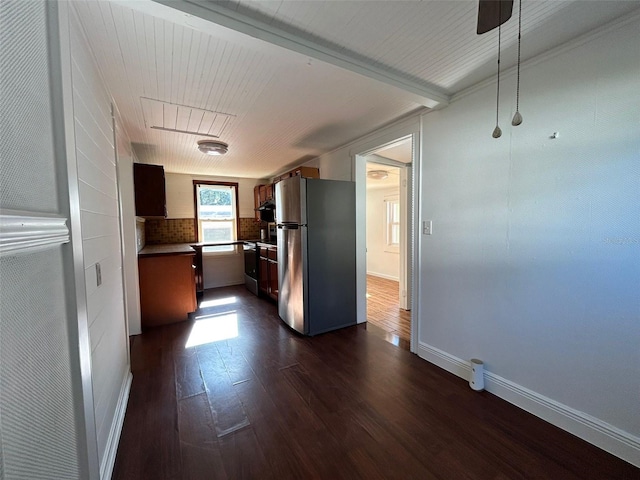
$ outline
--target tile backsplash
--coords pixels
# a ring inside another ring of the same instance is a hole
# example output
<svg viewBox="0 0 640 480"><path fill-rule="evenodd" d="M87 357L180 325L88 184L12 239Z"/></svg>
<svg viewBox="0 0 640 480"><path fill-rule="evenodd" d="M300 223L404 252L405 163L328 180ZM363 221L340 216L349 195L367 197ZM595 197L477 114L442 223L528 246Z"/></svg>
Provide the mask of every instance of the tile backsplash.
<svg viewBox="0 0 640 480"><path fill-rule="evenodd" d="M151 245L158 244L181 243L189 243L196 242L196 234L195 219L190 218L188 219L145 219L143 233L144 243ZM239 218L239 239L257 239L260 235L260 222L256 222L254 218Z"/></svg>
<svg viewBox="0 0 640 480"><path fill-rule="evenodd" d="M192 218L188 219L147 219L145 223L146 243L150 245L159 244L182 243L192 243L196 241L195 219Z"/></svg>
<svg viewBox="0 0 640 480"><path fill-rule="evenodd" d="M253 217L248 218L239 218L239 240L248 239L258 239L260 236L260 229L261 223L256 221Z"/></svg>

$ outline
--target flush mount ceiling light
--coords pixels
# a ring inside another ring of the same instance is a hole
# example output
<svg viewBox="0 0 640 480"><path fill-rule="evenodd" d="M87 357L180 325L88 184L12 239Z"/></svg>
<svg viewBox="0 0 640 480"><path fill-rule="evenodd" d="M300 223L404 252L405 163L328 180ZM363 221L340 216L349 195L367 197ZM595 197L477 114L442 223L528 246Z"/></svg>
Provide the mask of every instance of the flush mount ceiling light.
<svg viewBox="0 0 640 480"><path fill-rule="evenodd" d="M225 155L228 151L228 144L222 142L210 140L201 140L197 142L199 151L208 155Z"/></svg>
<svg viewBox="0 0 640 480"><path fill-rule="evenodd" d="M390 173L386 170L371 170L367 172L367 177L372 179L379 180L383 180L387 178L389 174Z"/></svg>

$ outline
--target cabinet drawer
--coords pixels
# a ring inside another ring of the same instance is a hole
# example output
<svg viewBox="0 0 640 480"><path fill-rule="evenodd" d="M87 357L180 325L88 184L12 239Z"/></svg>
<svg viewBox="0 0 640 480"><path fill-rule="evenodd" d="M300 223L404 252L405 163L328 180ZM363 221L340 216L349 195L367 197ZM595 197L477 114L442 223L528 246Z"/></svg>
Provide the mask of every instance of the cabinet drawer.
<svg viewBox="0 0 640 480"><path fill-rule="evenodd" d="M263 246L259 247L259 254L260 256L265 258L269 258L268 255L268 248L266 247L261 247Z"/></svg>
<svg viewBox="0 0 640 480"><path fill-rule="evenodd" d="M277 248L269 248L267 252L267 258L273 260L277 260Z"/></svg>

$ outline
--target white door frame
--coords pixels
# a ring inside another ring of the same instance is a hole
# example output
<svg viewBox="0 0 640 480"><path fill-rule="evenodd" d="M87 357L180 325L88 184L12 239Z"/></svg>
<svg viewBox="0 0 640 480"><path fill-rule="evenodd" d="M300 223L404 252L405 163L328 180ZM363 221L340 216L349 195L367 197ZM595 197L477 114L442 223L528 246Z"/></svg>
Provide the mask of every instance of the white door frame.
<svg viewBox="0 0 640 480"><path fill-rule="evenodd" d="M371 143L364 149L357 151L353 157L354 163L354 179L356 183L356 206L358 214L356 218L356 255L357 307L357 323L363 323L367 320L366 297L366 165L368 156L379 149L407 138L412 140L412 160L410 164L406 164L389 160L390 165L402 167L401 171L406 172L406 195L400 195L405 197L406 226L405 235L405 255L401 273L406 280L407 290L412 313L410 351L416 353L418 344L419 326L419 307L418 296L413 293L417 291L419 278L415 262L418 258L419 244L419 236L415 235L415 225L419 225L419 189L416 181L419 177L420 139L419 130L399 135L392 140ZM375 163L383 163L377 159ZM411 217L407 214L411 210Z"/></svg>
<svg viewBox="0 0 640 480"><path fill-rule="evenodd" d="M382 157L375 153L366 156L366 162L397 168L399 171L399 187L398 194L400 206L401 239L399 249L399 300L400 308L407 310L411 310L411 285L410 270L407 266L411 240L411 219L407 214L411 204L411 185L408 180L411 176L412 163L405 163ZM410 141L410 137L401 141Z"/></svg>

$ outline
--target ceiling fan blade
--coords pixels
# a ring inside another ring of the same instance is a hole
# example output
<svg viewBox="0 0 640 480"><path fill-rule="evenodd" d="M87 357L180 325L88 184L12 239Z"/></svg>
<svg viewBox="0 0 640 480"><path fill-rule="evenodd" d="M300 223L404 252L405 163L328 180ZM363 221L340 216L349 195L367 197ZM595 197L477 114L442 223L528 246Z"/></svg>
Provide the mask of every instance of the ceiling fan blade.
<svg viewBox="0 0 640 480"><path fill-rule="evenodd" d="M513 0L479 0L478 7L478 11L477 34L483 34L495 28L504 23L511 18L513 9Z"/></svg>

